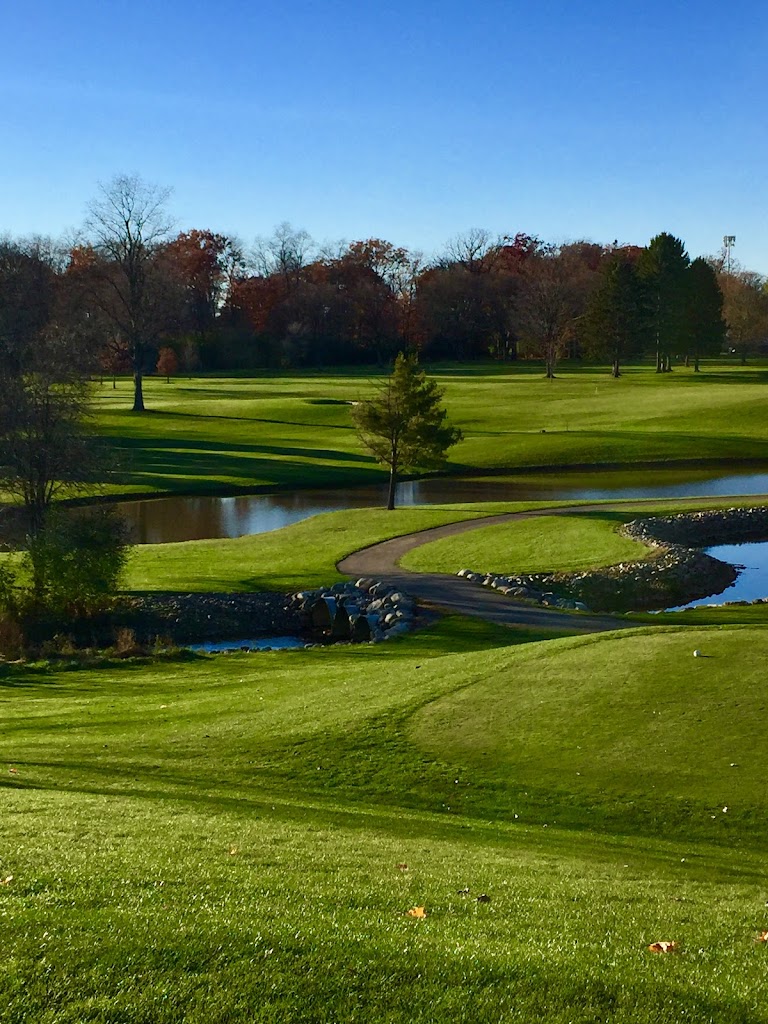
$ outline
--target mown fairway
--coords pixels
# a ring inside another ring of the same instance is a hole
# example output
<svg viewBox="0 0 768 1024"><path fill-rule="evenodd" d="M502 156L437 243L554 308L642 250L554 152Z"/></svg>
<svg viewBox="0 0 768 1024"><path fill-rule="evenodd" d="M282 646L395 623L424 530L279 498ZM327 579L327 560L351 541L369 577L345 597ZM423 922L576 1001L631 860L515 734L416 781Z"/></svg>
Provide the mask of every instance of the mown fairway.
<svg viewBox="0 0 768 1024"><path fill-rule="evenodd" d="M0 978L2 1019L11 1023L345 1021L749 1022L767 1021L767 947L754 939L768 924L764 863L766 803L764 713L768 700L764 630L647 631L508 646L514 635L455 621L389 645L59 671L10 666L2 678L3 821L0 902L6 964ZM658 939L678 942L680 953L656 956L645 947ZM413 907L426 907L425 920L406 916ZM710 656L693 660L694 646Z"/></svg>
<svg viewBox="0 0 768 1024"><path fill-rule="evenodd" d="M698 375L681 367L659 379L648 367L630 369L617 381L601 370L564 368L556 381L543 380L538 366L506 367L487 366L429 370L446 389L446 404L451 418L464 432L466 440L450 451L449 469L454 472L576 464L597 464L668 460L736 460L768 458L768 425L764 414L766 370L751 367L713 366ZM147 414L130 413L130 382L121 379L115 391L108 381L95 390L99 428L122 453L122 465L110 484L112 492L234 491L250 488L339 486L383 480L383 472L362 449L352 428L349 403L370 394L378 377L362 371L356 374L299 373L242 378L206 378L147 381Z"/></svg>
<svg viewBox="0 0 768 1024"><path fill-rule="evenodd" d="M6 968L0 974L1 1024L283 1024L287 1022L630 1024L768 1024L768 919L766 871L766 606L643 618L653 626L561 640L455 618L387 643L256 655L158 657L154 661L0 665L0 912ZM440 373L450 414L468 439L452 453L452 471L580 463L768 457L762 370L731 368L657 378L645 368L616 381L594 371L568 371L550 384L536 370L488 368ZM371 376L298 374L288 377L150 382L146 417L129 413L127 382L101 388L96 404L104 432L127 456L112 491L206 491L364 483L382 474L357 445L347 403L367 394ZM471 504L331 513L258 537L141 547L132 554L125 588L157 590L290 590L333 582L340 557L378 540L463 519L548 506L545 502ZM644 549L616 535L620 521L689 504L654 500L481 529L411 552L409 567L452 572L461 565L498 571L583 568L643 556ZM677 943L674 954L654 954L646 947L657 940Z"/></svg>

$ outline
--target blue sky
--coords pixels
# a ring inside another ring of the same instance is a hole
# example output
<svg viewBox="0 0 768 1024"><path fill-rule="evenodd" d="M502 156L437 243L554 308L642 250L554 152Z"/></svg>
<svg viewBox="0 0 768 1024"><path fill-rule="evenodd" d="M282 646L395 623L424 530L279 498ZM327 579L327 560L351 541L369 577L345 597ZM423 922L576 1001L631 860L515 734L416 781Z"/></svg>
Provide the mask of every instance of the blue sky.
<svg viewBox="0 0 768 1024"><path fill-rule="evenodd" d="M476 226L507 233L526 231L550 240L586 239L643 243L661 230L683 237L692 256L718 250L724 233L737 235L735 254L745 266L768 274L768 132L766 128L768 6L761 0L735 2L508 0L423 0L362 3L345 0L295 0L291 3L181 0L136 0L126 7L104 0L6 2L2 5L3 57L0 67L0 233L57 233L78 226L99 182L129 172L174 189L171 207L178 225L234 232L247 243L285 219L323 239L379 237L431 253L457 233Z"/></svg>

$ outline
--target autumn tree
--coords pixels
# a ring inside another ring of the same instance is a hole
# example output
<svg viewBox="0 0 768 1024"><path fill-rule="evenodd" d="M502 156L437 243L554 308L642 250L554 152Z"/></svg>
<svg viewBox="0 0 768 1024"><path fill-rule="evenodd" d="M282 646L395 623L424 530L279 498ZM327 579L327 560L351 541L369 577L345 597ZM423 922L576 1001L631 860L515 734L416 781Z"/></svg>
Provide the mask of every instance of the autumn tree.
<svg viewBox="0 0 768 1024"><path fill-rule="evenodd" d="M93 314L102 318L115 346L122 348L131 366L134 379L133 411L144 412L143 376L154 367L154 355L159 340L178 326L183 314L183 289L165 248L172 224L166 209L171 190L150 185L138 177L121 175L101 186L98 196L90 205L86 231L91 248L96 257L89 276Z"/></svg>
<svg viewBox="0 0 768 1024"><path fill-rule="evenodd" d="M180 286L186 291L186 307L189 325L200 340L204 340L213 330L217 317L229 294L234 282L244 269L245 259L240 244L229 236L208 230L193 229L179 234L164 246L164 253L175 267Z"/></svg>
<svg viewBox="0 0 768 1024"><path fill-rule="evenodd" d="M648 331L655 353L657 374L671 371L671 356L686 348L686 319L688 310L687 287L687 273L690 261L683 242L669 233L663 232L653 238L638 259L638 274L645 287Z"/></svg>
<svg viewBox="0 0 768 1024"><path fill-rule="evenodd" d="M590 295L597 279L597 272L591 248L584 249L585 243L573 243L566 246L540 245L535 253L526 260L521 269L518 321L521 336L544 360L546 378L554 378L556 365L568 343L575 335L579 319L585 312Z"/></svg>
<svg viewBox="0 0 768 1024"><path fill-rule="evenodd" d="M723 296L723 313L727 326L727 345L739 355L742 365L746 363L748 355L756 350L760 342L768 338L768 292L765 279L754 272L740 270L730 273L724 272L719 275L719 282Z"/></svg>
<svg viewBox="0 0 768 1024"><path fill-rule="evenodd" d="M160 347L156 368L158 374L166 377L166 383L170 383L170 377L177 375L179 368L179 359L174 349L169 346Z"/></svg>
<svg viewBox="0 0 768 1024"><path fill-rule="evenodd" d="M445 392L419 368L417 357L399 353L392 374L381 386L375 398L357 403L353 411L353 419L362 443L376 458L390 469L387 509L394 509L397 480L400 472L417 469L436 469L445 464L447 450L462 439L462 431L448 424L446 411L441 404Z"/></svg>

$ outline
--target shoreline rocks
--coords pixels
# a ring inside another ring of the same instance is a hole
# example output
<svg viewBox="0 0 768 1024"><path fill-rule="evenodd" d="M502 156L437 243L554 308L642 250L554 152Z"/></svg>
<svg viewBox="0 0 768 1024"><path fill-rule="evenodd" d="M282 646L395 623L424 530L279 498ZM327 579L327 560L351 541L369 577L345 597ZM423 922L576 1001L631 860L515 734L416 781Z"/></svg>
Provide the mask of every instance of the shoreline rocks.
<svg viewBox="0 0 768 1024"><path fill-rule="evenodd" d="M513 598L564 609L592 610L597 612L652 611L679 605L720 593L733 583L739 574L735 567L709 555L699 549L720 544L765 540L768 536L768 507L752 507L687 513L634 520L620 528L621 533L644 544L651 549L650 558L578 573L545 573L505 576L460 570L458 575L498 590Z"/></svg>
<svg viewBox="0 0 768 1024"><path fill-rule="evenodd" d="M367 578L361 578L355 583L337 583L328 588L297 592L291 599L291 607L300 615L304 630L321 637L327 642L342 641L360 642L390 639L409 631L415 625L416 607L414 600L393 586Z"/></svg>

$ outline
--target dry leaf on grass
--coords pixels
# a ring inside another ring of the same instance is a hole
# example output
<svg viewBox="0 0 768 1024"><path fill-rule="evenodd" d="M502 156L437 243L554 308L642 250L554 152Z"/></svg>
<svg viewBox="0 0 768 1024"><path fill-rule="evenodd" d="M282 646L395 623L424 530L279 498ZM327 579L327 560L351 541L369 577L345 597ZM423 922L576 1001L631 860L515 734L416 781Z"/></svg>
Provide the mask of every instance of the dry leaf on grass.
<svg viewBox="0 0 768 1024"><path fill-rule="evenodd" d="M0 884L3 885L7 885L12 881L14 876L10 874L5 877L1 879L0 880Z"/></svg>
<svg viewBox="0 0 768 1024"><path fill-rule="evenodd" d="M410 909L406 912L406 916L412 917L418 919L423 919L427 917L427 913L424 906L417 906Z"/></svg>
<svg viewBox="0 0 768 1024"><path fill-rule="evenodd" d="M405 863L399 863L395 866L402 872L405 872L409 870L407 864Z"/></svg>
<svg viewBox="0 0 768 1024"><path fill-rule="evenodd" d="M764 943L768 943L768 930L764 930L759 932L755 940L757 942Z"/></svg>
<svg viewBox="0 0 768 1024"><path fill-rule="evenodd" d="M678 944L674 941L661 941L650 944L648 950L655 953L672 953L678 951Z"/></svg>
<svg viewBox="0 0 768 1024"><path fill-rule="evenodd" d="M476 896L476 902L481 903L489 903L491 900L490 896L484 893Z"/></svg>

